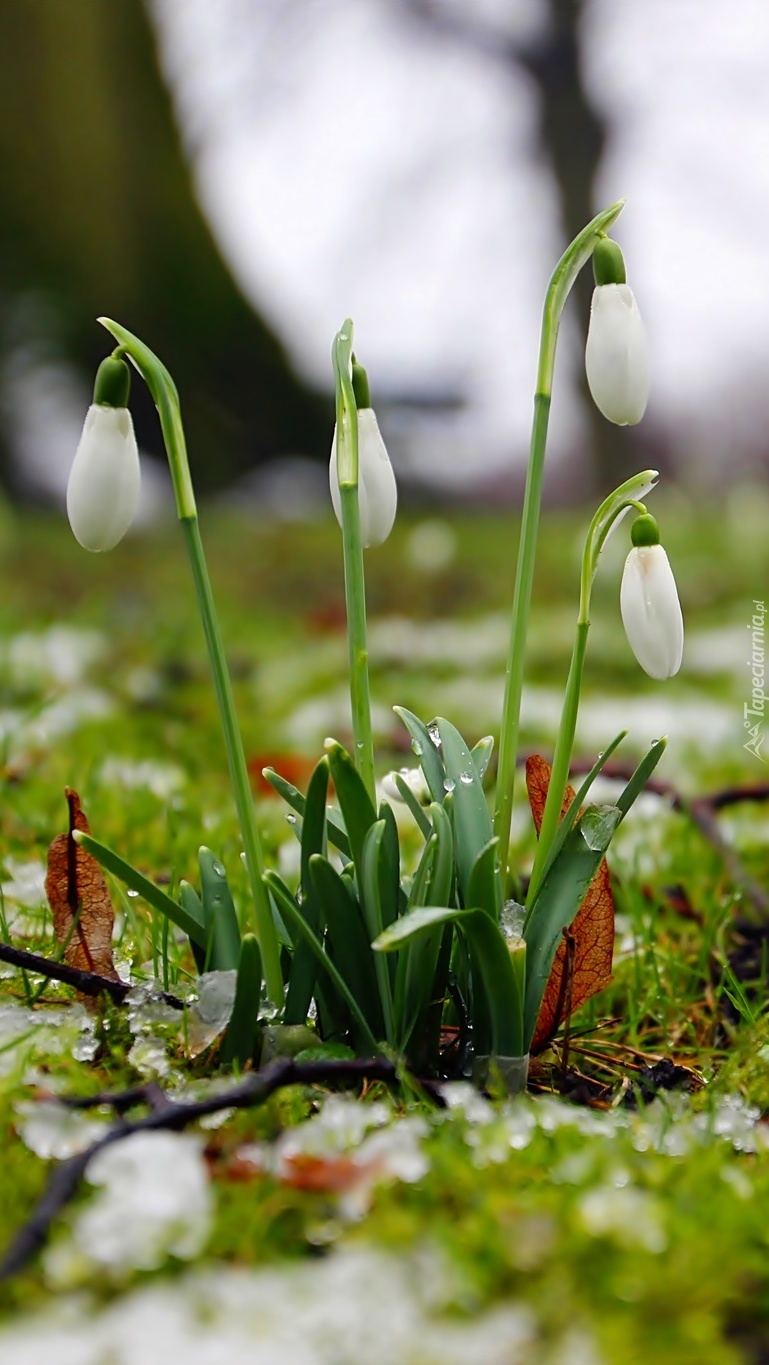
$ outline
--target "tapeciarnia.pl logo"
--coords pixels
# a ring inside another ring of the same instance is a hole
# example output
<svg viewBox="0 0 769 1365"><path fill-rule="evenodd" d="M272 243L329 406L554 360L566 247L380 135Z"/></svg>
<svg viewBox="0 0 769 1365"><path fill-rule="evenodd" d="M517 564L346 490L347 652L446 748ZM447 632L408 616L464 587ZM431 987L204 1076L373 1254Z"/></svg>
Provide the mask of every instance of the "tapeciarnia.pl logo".
<svg viewBox="0 0 769 1365"><path fill-rule="evenodd" d="M751 687L751 700L743 705L744 728L748 731L749 737L743 747L762 761L766 761L766 757L761 751L765 736L763 727L766 716L765 669L765 629L764 625L766 613L764 601L753 600L754 613L747 628L751 633L751 653L747 663L750 671Z"/></svg>

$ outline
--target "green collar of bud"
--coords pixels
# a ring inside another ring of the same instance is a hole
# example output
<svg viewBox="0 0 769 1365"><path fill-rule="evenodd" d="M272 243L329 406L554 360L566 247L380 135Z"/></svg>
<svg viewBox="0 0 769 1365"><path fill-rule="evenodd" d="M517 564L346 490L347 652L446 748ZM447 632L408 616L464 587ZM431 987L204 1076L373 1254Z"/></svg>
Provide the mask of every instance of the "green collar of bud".
<svg viewBox="0 0 769 1365"><path fill-rule="evenodd" d="M367 373L364 367L360 365L355 356L352 357L352 386L357 410L360 411L371 407L370 391Z"/></svg>
<svg viewBox="0 0 769 1365"><path fill-rule="evenodd" d="M131 377L128 365L120 358L113 355L102 361L96 373L94 388L93 403L115 408L126 408L128 404Z"/></svg>
<svg viewBox="0 0 769 1365"><path fill-rule="evenodd" d="M616 242L609 238L604 236L597 241L593 253L593 263L594 277L596 286L601 286L609 284L626 284L626 272L622 251Z"/></svg>
<svg viewBox="0 0 769 1365"><path fill-rule="evenodd" d="M631 537L633 546L637 548L654 546L660 543L659 531L657 521L652 515L646 513L636 518L631 528Z"/></svg>

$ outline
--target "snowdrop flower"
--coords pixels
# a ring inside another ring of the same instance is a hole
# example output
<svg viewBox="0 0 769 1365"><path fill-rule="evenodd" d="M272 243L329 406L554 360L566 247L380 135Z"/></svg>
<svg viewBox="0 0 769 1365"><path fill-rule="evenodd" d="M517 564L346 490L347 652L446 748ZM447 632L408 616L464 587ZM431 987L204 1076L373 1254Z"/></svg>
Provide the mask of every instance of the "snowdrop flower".
<svg viewBox="0 0 769 1365"><path fill-rule="evenodd" d="M140 492L140 472L139 455L130 412L127 407L130 379L127 365L120 358L110 357L99 366L94 387L94 401L88 411L67 486L66 503L71 528L78 542L86 549L97 552L111 549L121 540L135 516Z"/></svg>
<svg viewBox="0 0 769 1365"><path fill-rule="evenodd" d="M675 580L665 551L659 542L659 533L655 519L647 514L637 518L632 527L633 546L627 558L622 579L620 597L621 614L627 638L638 661L646 672L655 680L663 680L678 673L682 659L684 635L683 619Z"/></svg>
<svg viewBox="0 0 769 1365"><path fill-rule="evenodd" d="M388 801L393 802L403 803L404 799L395 781L396 777L400 777L420 804L426 806L430 804L431 796L425 776L421 768L403 768L397 771L393 770L385 775L382 780L382 792Z"/></svg>
<svg viewBox="0 0 769 1365"><path fill-rule="evenodd" d="M641 420L647 405L649 390L648 348L642 320L632 291L625 281L624 261L617 243L604 239L597 244L593 256L596 285L593 294L585 358L587 382L594 401L606 419L620 425L634 425Z"/></svg>
<svg viewBox="0 0 769 1365"><path fill-rule="evenodd" d="M357 405L358 441L358 497L362 544L366 547L383 543L389 535L394 523L397 507L397 488L394 474L370 399L366 370L353 359L352 379ZM331 452L329 474L331 498L338 523L342 526L341 496L339 486L337 459L337 433L335 428Z"/></svg>

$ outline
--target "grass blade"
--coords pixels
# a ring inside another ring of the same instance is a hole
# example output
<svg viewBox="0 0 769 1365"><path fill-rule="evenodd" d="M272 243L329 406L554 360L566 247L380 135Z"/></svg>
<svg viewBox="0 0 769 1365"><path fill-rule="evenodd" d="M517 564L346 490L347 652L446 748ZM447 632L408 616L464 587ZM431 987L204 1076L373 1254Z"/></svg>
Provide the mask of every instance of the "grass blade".
<svg viewBox="0 0 769 1365"><path fill-rule="evenodd" d="M95 859L104 868L143 898L148 904L175 924L205 951L208 937L206 927L197 920L183 907L177 903L113 851L82 831L75 831L74 837Z"/></svg>

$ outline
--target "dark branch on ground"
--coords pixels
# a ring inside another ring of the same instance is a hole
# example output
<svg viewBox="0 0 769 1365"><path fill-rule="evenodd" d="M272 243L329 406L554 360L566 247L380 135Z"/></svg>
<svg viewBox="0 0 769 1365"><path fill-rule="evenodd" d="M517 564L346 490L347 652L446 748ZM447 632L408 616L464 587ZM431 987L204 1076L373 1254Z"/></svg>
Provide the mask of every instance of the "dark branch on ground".
<svg viewBox="0 0 769 1365"><path fill-rule="evenodd" d="M93 1157L105 1148L136 1133L162 1130L179 1131L203 1117L226 1109L255 1107L265 1102L279 1089L292 1085L323 1085L369 1081L393 1085L405 1081L417 1087L439 1107L445 1107L439 1083L409 1076L402 1068L384 1059L348 1059L298 1063L291 1058L277 1059L263 1070L247 1075L242 1081L199 1099L184 1102L171 1100L155 1082L114 1093L104 1093L80 1099L73 1096L60 1102L71 1108L85 1109L107 1105L121 1115L120 1121L107 1129L90 1147L57 1165L46 1189L30 1217L17 1233L0 1264L0 1280L7 1279L19 1271L44 1246L53 1222L75 1193ZM149 1112L136 1119L127 1119L121 1116L140 1105L145 1105Z"/></svg>
<svg viewBox="0 0 769 1365"><path fill-rule="evenodd" d="M136 988L137 983L127 983L110 979L98 973L80 969L4 943L0 943L0 959L22 969L72 986L83 994L95 997L103 992L107 994L117 1003L122 1003L130 992ZM160 996L167 1005L180 1010L185 1009L185 1002L175 995L160 991Z"/></svg>

